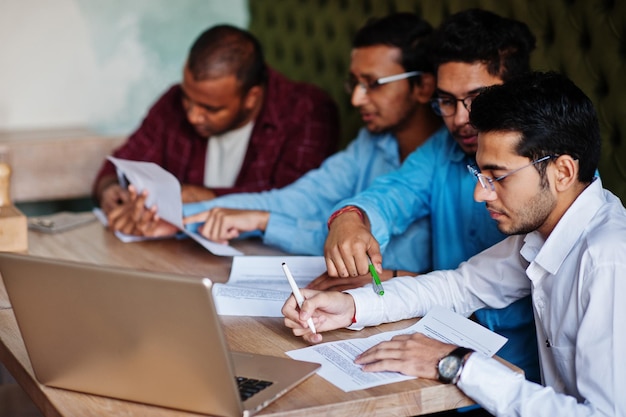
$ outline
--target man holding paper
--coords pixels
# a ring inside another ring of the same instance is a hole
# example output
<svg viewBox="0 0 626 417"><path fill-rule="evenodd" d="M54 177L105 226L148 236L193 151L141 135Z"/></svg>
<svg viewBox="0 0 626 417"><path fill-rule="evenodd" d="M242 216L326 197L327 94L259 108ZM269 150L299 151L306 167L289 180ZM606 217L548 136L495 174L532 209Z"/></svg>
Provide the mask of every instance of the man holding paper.
<svg viewBox="0 0 626 417"><path fill-rule="evenodd" d="M312 84L292 81L267 66L258 40L247 31L228 25L217 25L201 33L191 46L183 70L182 82L171 87L152 107L141 125L113 155L115 158L155 163L172 173L182 185L182 202L207 200L223 194L266 190L287 185L315 167L335 151L339 137L339 119L337 106L329 95ZM128 190L119 182L113 165L105 160L94 182L93 196L108 217L109 224L115 231L118 218L127 214L124 209L129 198Z"/></svg>
<svg viewBox="0 0 626 417"><path fill-rule="evenodd" d="M328 158L322 165L288 186L260 193L238 193L184 206L185 222L199 222L199 233L213 241L224 242L246 232L260 233L265 244L275 246L291 254L321 255L327 232L327 219L337 203L367 188L377 177L399 169L402 163L414 150L430 140L447 135L447 131L429 104L435 88L434 72L426 52L426 40L433 30L430 24L412 13L394 13L387 16L369 20L356 34L353 40L348 80L345 87L353 105L361 114L365 125L354 140L343 150ZM429 220L425 218L413 223L404 234L393 239L386 252L385 275L390 278L394 269L421 272L432 269L430 248L431 244ZM155 217L127 225L129 230L140 227L141 233L151 236L167 234L173 231ZM137 218L142 219L146 197L137 198ZM424 248L418 256L412 256L414 247Z"/></svg>
<svg viewBox="0 0 626 417"><path fill-rule="evenodd" d="M393 371L454 384L492 414L511 416L613 416L626 414L626 398L622 392L626 384L626 335L620 328L626 313L626 260L626 210L618 198L602 187L601 180L594 176L600 155L600 142L598 120L591 101L566 77L552 73L534 73L485 89L473 102L469 120L478 131L476 166L467 166L477 180L473 198L485 203L490 215L508 238L464 262L456 270L436 271L416 279L409 277L395 278L385 283L385 294L382 298L365 287L341 293L302 290L306 300L299 311L291 297L283 308L286 325L309 342L320 343L322 332L342 327L358 327L424 315L435 306L443 306L465 315L483 307L502 308L531 293L536 323L542 375L542 385L531 382L496 361L478 353L417 334L397 336L366 351L355 360L366 371ZM312 319L319 334L312 334L305 323Z"/></svg>

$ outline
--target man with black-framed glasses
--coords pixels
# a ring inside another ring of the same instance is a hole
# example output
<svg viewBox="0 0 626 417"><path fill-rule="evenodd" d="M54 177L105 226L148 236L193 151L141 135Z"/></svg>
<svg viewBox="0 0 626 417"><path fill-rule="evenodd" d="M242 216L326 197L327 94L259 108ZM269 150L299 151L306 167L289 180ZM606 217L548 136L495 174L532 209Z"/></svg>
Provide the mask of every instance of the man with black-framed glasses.
<svg viewBox="0 0 626 417"><path fill-rule="evenodd" d="M434 98L431 102L433 109L441 115L449 132L447 136L436 141L430 141L408 157L400 170L377 179L367 190L337 205L329 223L329 234L324 248L329 278L312 284L313 289L344 288L350 284L354 287L370 282L368 257L379 270L390 238L402 234L409 225L430 215L433 238L433 269L453 269L472 256L505 238L482 205L473 201L475 178L467 172L467 164L474 164L477 147L477 130L469 123L469 110L474 99L487 87L505 82L513 77L530 71L530 54L535 45L535 38L525 24L478 9L470 9L450 16L435 31L430 41L430 55L436 67L437 85ZM530 380L539 381L540 377L537 357L535 331L530 298L526 297L502 310L484 309L474 312L478 322L510 339L497 354L522 368ZM425 248L413 247L413 252L417 254Z"/></svg>
<svg viewBox="0 0 626 417"><path fill-rule="evenodd" d="M431 104L436 114L444 117L455 116L458 102L462 103L465 110L470 111L472 102L484 89L482 87L468 93L469 95L463 98L455 98L454 96L438 91L438 95L431 100Z"/></svg>
<svg viewBox="0 0 626 417"><path fill-rule="evenodd" d="M510 237L464 262L455 270L434 271L419 278L401 277L386 282L384 296L379 296L366 287L344 293L303 290L306 300L299 311L292 297L284 305L285 322L296 334L314 343L321 341L321 335L310 333L306 320L312 319L318 333L342 326L365 326L426 315L430 306L438 304L465 315L484 306L500 309L530 295L536 322L542 374L541 384L524 380L523 376L494 359L469 349L438 341L419 333L396 336L365 351L355 361L366 372L392 371L453 384L495 416L531 417L576 416L626 416L626 397L623 393L626 382L626 335L622 327L626 311L626 259L626 210L619 199L604 187L595 174L600 156L600 136L598 119L591 100L566 77L555 73L532 73L487 89L475 100L470 118L479 133L476 158L474 198L484 204L500 230Z"/></svg>

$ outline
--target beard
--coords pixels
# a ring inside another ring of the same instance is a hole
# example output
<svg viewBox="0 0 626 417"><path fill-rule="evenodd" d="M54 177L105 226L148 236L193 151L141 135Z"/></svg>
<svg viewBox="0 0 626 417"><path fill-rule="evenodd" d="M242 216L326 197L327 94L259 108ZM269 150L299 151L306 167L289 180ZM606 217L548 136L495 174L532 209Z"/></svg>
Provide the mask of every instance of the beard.
<svg viewBox="0 0 626 417"><path fill-rule="evenodd" d="M547 188L542 188L541 191L528 201L520 208L514 211L504 210L498 210L503 214L511 221L507 223L499 221L497 225L498 230L507 235L518 235L530 233L540 228L545 222L556 206L556 198L551 194Z"/></svg>

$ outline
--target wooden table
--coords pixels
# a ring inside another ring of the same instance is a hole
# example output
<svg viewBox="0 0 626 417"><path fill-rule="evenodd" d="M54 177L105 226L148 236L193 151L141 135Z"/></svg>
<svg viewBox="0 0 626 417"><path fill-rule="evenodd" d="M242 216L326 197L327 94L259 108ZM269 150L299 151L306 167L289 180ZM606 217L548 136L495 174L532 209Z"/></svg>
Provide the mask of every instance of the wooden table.
<svg viewBox="0 0 626 417"><path fill-rule="evenodd" d="M132 243L123 243L98 223L94 222L76 229L53 235L29 231L29 254L98 264L209 277L218 283L228 279L232 258L214 256L190 239L182 240L173 239ZM472 404L471 400L464 395L454 386L441 384L434 381L418 379L345 393L316 374L258 414L268 416L314 416L416 415L430 413ZM4 288L0 284L0 360L46 416L140 416L173 417L192 416L196 414L42 386L36 380ZM291 334L280 318L224 317L223 322L231 349L280 356L289 350L305 347L305 343ZM413 324L415 319L366 329L360 332L341 330L325 333L325 341L364 337L380 332L402 328ZM280 251L262 245L253 241L243 241L233 245L248 255L281 255Z"/></svg>

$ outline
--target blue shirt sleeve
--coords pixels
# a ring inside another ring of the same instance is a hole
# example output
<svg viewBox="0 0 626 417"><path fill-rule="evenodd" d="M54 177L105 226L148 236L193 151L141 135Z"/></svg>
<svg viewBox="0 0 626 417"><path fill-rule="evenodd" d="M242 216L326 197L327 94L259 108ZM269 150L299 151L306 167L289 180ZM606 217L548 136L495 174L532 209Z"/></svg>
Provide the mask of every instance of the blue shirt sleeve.
<svg viewBox="0 0 626 417"><path fill-rule="evenodd" d="M429 216L430 212L430 204L431 186L434 172L437 167L437 160L441 158L441 148L447 137L447 130L444 126L431 139L409 155L400 168L376 179L369 188L354 197L341 201L333 210L349 205L354 205L364 210L370 221L372 233L379 243L383 252L392 235L399 235L405 232L413 222Z"/></svg>
<svg viewBox="0 0 626 417"><path fill-rule="evenodd" d="M317 255L323 254L323 246L326 236L326 221L336 203L349 196L353 195L372 182L370 178L398 167L398 153L396 140L386 135L373 136L363 128L358 136L346 149L331 156L317 169L308 173L295 182L283 188L257 193L234 194L199 203L185 204L183 211L185 217L215 207L222 207L269 211L270 218L263 237L264 243L276 246L290 253Z"/></svg>

